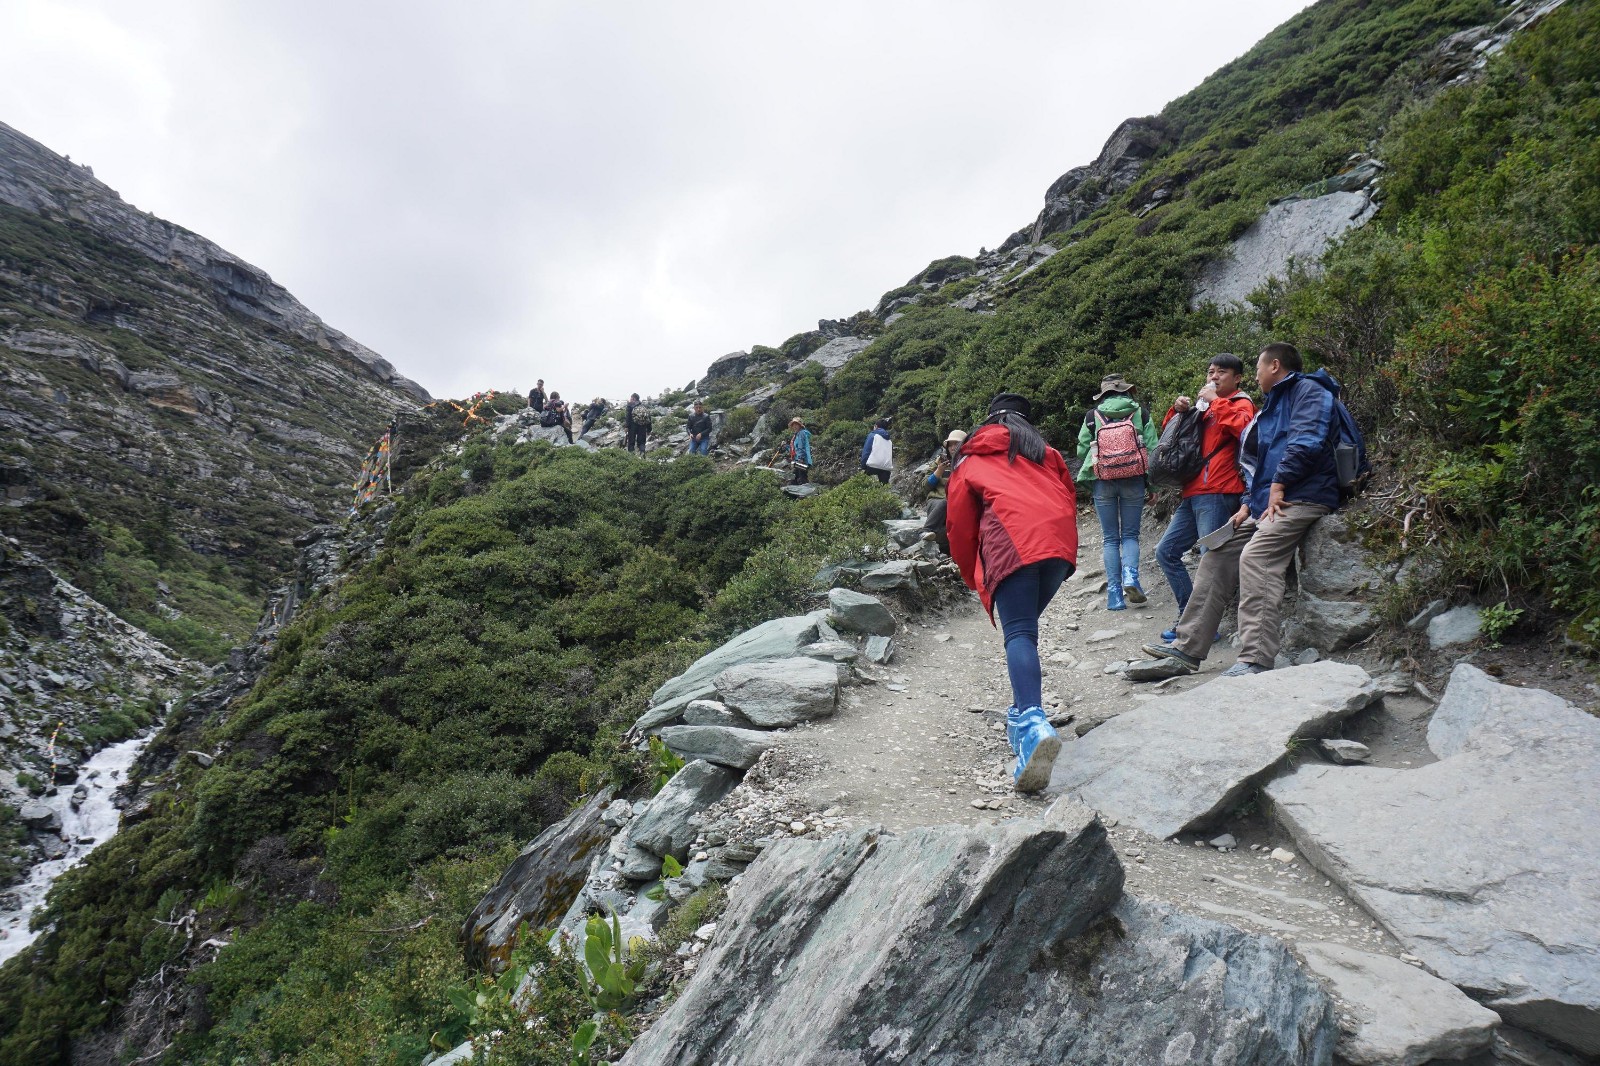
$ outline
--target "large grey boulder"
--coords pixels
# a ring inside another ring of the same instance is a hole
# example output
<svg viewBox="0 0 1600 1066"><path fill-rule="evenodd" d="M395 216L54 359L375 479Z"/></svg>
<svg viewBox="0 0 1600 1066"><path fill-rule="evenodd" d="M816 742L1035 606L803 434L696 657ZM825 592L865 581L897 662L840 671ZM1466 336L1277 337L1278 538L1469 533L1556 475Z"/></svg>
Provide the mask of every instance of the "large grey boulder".
<svg viewBox="0 0 1600 1066"><path fill-rule="evenodd" d="M840 630L882 636L893 636L897 628L897 623L893 615L883 603L875 597L843 588L834 588L829 591L829 622Z"/></svg>
<svg viewBox="0 0 1600 1066"><path fill-rule="evenodd" d="M920 569L916 560L902 559L889 562L863 575L860 582L863 589L870 591L887 591L901 588L914 590L919 587L918 576Z"/></svg>
<svg viewBox="0 0 1600 1066"><path fill-rule="evenodd" d="M643 733L678 718L691 701L713 697L716 691L714 679L725 670L739 664L793 657L803 647L819 639L818 626L820 614L772 619L740 634L698 660L683 673L663 684L652 696L649 710L635 723L634 729Z"/></svg>
<svg viewBox="0 0 1600 1066"><path fill-rule="evenodd" d="M1338 1042L1338 1055L1353 1066L1420 1066L1438 1059L1460 1060L1489 1047L1500 1020L1497 1014L1475 1003L1454 986L1400 960L1337 944L1316 942L1297 945L1310 971L1327 982L1336 997L1344 1004L1352 1023Z"/></svg>
<svg viewBox="0 0 1600 1066"><path fill-rule="evenodd" d="M630 823L627 832L627 841L630 846L643 849L657 856L671 855L680 861L685 859L696 834L690 819L725 796L740 781L739 773L703 760L695 760L683 767Z"/></svg>
<svg viewBox="0 0 1600 1066"><path fill-rule="evenodd" d="M595 851L604 847L613 830L602 818L614 793L609 789L597 794L565 818L544 830L528 845L467 917L462 928L462 937L472 965L503 965L511 950L517 928L524 921L534 930L563 916L584 883Z"/></svg>
<svg viewBox="0 0 1600 1066"><path fill-rule="evenodd" d="M1546 693L1497 685L1471 665L1459 665L1438 707L1428 740L1441 761L1411 770L1305 765L1266 789L1276 814L1309 860L1342 885L1434 973L1460 987L1515 1026L1542 1033L1586 1055L1600 1055L1600 847L1600 720Z"/></svg>
<svg viewBox="0 0 1600 1066"><path fill-rule="evenodd" d="M1349 229L1365 224L1377 212L1377 205L1365 191L1336 191L1309 199L1289 199L1273 205L1234 242L1227 254L1203 268L1190 307L1196 310L1208 302L1224 307L1245 305L1250 294L1268 280L1286 278L1292 263L1313 274L1319 273L1321 256L1331 242Z"/></svg>
<svg viewBox="0 0 1600 1066"><path fill-rule="evenodd" d="M714 725L682 725L662 728L659 735L668 748L687 760L699 759L718 765L740 770L747 769L757 761L761 754L775 745L777 739L766 731Z"/></svg>
<svg viewBox="0 0 1600 1066"><path fill-rule="evenodd" d="M1332 597L1361 594L1381 588L1394 568L1376 566L1362 546L1343 515L1331 514L1317 521L1307 535L1303 546L1304 562L1300 572L1300 584L1303 589L1317 596Z"/></svg>
<svg viewBox="0 0 1600 1066"><path fill-rule="evenodd" d="M1368 603L1360 601L1327 600L1308 593L1301 593L1285 627L1285 644L1290 647L1316 648L1321 651L1336 651L1348 648L1370 636L1376 630L1379 619Z"/></svg>
<svg viewBox="0 0 1600 1066"><path fill-rule="evenodd" d="M894 835L873 827L817 840L789 840L773 845L746 871L693 978L667 1012L635 1042L621 1062L630 1066L715 1062L722 1066L896 1063L924 1066L1047 1063L1093 1066L1130 1063L1327 1064L1336 1036L1328 999L1280 944L1215 923L1192 919L1121 894L1122 871L1097 819L1077 804L1057 803L1042 819L1015 820L994 828L932 827Z"/></svg>
<svg viewBox="0 0 1600 1066"><path fill-rule="evenodd" d="M797 369L807 363L818 363L824 368L824 380L830 380L846 363L872 344L871 339L849 336L833 338L791 369Z"/></svg>
<svg viewBox="0 0 1600 1066"><path fill-rule="evenodd" d="M718 698L731 709L736 710L758 728L782 728L833 714L836 708L840 668L832 663L801 656L787 659L735 666L717 675L715 682Z"/></svg>
<svg viewBox="0 0 1600 1066"><path fill-rule="evenodd" d="M19 818L25 827L42 832L59 832L62 825L60 814L49 805L37 800L30 800L22 805L19 811Z"/></svg>
<svg viewBox="0 0 1600 1066"><path fill-rule="evenodd" d="M1232 808L1253 784L1284 759L1290 740L1327 735L1344 719L1379 698L1377 684L1359 667L1329 661L1243 677L1216 679L1192 690L1129 709L1060 750L1049 789L1066 791L1099 811L1163 838L1191 828L1202 828Z"/></svg>

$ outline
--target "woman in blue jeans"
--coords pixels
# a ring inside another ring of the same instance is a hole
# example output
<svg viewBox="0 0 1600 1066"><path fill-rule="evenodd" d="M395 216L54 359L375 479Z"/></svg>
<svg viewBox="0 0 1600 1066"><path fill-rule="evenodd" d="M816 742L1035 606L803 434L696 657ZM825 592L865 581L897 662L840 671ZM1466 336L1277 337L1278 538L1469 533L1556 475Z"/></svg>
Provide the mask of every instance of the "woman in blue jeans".
<svg viewBox="0 0 1600 1066"><path fill-rule="evenodd" d="M1107 580L1107 610L1124 610L1128 601L1139 605L1147 600L1140 581L1140 528L1147 492L1145 475L1149 453L1160 442L1156 429L1133 396L1134 386L1119 374L1106 375L1095 398L1097 405L1085 418L1078 440L1079 482L1090 484L1103 535L1103 557ZM1123 470L1138 471L1123 477Z"/></svg>

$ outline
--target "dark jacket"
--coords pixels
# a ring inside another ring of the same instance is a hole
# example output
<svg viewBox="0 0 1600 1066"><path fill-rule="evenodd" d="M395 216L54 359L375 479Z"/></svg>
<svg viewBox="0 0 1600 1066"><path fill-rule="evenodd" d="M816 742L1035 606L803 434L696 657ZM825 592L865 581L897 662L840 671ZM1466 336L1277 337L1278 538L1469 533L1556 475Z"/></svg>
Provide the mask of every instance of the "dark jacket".
<svg viewBox="0 0 1600 1066"><path fill-rule="evenodd" d="M1318 504L1335 509L1341 504L1334 455L1334 399L1340 386L1324 370L1311 374L1291 373L1267 393L1260 412L1241 437L1240 462L1248 488L1247 497L1251 515L1259 520L1267 508L1272 483L1283 484L1285 501Z"/></svg>
<svg viewBox="0 0 1600 1066"><path fill-rule="evenodd" d="M1003 581L1025 565L1050 559L1064 559L1076 566L1078 543L1075 486L1061 453L1047 446L1042 465L1020 456L1009 462L1010 431L1002 425L986 425L975 431L964 443L949 482L946 524L952 556L968 586L976 591L993 618L993 593Z"/></svg>
<svg viewBox="0 0 1600 1066"><path fill-rule="evenodd" d="M542 412L544 408L546 397L545 391L536 387L529 392L528 399L529 407L536 411Z"/></svg>
<svg viewBox="0 0 1600 1066"><path fill-rule="evenodd" d="M692 437L709 437L712 431L712 419L710 413L691 413L686 420L686 428Z"/></svg>

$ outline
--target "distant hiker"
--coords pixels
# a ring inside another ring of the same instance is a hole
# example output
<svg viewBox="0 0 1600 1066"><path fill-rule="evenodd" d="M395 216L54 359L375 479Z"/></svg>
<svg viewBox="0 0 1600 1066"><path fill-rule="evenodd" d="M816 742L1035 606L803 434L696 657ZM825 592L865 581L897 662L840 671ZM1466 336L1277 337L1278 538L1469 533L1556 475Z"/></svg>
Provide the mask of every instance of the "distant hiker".
<svg viewBox="0 0 1600 1066"><path fill-rule="evenodd" d="M546 396L543 379L539 379L534 388L528 393L528 406L535 411L542 413L546 402Z"/></svg>
<svg viewBox="0 0 1600 1066"><path fill-rule="evenodd" d="M1098 405L1086 414L1078 436L1079 482L1093 482L1093 501L1103 532L1103 557L1107 578L1107 610L1125 610L1127 601L1138 605L1147 601L1139 576L1140 526L1147 493L1146 475L1149 452L1156 447L1158 436L1145 411L1132 395L1136 388L1120 374L1111 374L1102 379L1100 391L1093 396Z"/></svg>
<svg viewBox="0 0 1600 1066"><path fill-rule="evenodd" d="M712 416L706 412L702 401L696 400L693 405L693 409L686 422L686 428L690 437L689 454L708 455L711 443L712 427Z"/></svg>
<svg viewBox="0 0 1600 1066"><path fill-rule="evenodd" d="M1077 559L1076 495L1071 474L1060 453L1047 445L1032 424L1030 402L1016 393L995 395L985 420L962 444L948 484L947 526L952 555L967 586L977 591L992 620L998 611L1014 703L1007 713L1007 735L1017 759L1013 780L1018 791L1037 791L1046 785L1061 742L1042 707L1042 682L1038 651L1038 619L1065 578L1073 572Z"/></svg>
<svg viewBox="0 0 1600 1066"><path fill-rule="evenodd" d="M792 472L791 484L800 485L808 483L809 471L813 463L811 448L811 433L799 416L791 418L789 425L792 435L787 445L787 456Z"/></svg>
<svg viewBox="0 0 1600 1066"><path fill-rule="evenodd" d="M933 533L937 546L947 555L951 552L946 526L948 485L952 469L961 446L967 437L966 432L958 429L950 432L943 443L940 454L931 473L927 476L927 484L930 490L927 514L923 527L925 531Z"/></svg>
<svg viewBox="0 0 1600 1066"><path fill-rule="evenodd" d="M569 444L574 442L572 430L570 413L565 402L561 400L559 391L552 391L549 396L541 415L541 425L545 427L559 427L563 429Z"/></svg>
<svg viewBox="0 0 1600 1066"><path fill-rule="evenodd" d="M1156 550L1156 558L1173 592L1181 617L1194 587L1183 557L1200 539L1228 522L1238 507L1245 486L1238 463L1239 439L1255 415L1254 403L1239 388L1244 376L1244 364L1237 355L1222 352L1209 360L1207 382L1193 402L1188 396L1178 396L1162 422L1164 448L1168 429L1176 419L1197 419L1200 470L1181 485L1181 499ZM1164 641L1176 640L1176 623L1161 635Z"/></svg>
<svg viewBox="0 0 1600 1066"><path fill-rule="evenodd" d="M632 393L625 407L625 447L631 452L636 450L641 457L645 454L647 439L652 420L648 407L641 402L638 393Z"/></svg>
<svg viewBox="0 0 1600 1066"><path fill-rule="evenodd" d="M889 431L889 418L879 418L864 443L860 458L860 465L862 470L875 476L884 484L888 484L893 467L893 449Z"/></svg>
<svg viewBox="0 0 1600 1066"><path fill-rule="evenodd" d="M1155 660L1129 666L1130 679L1153 680L1195 672L1209 653L1226 606L1238 591L1239 660L1221 676L1244 676L1272 669L1280 643L1279 623L1287 571L1300 543L1318 519L1336 509L1341 501L1335 451L1337 382L1324 371L1303 374L1301 354L1289 343L1271 343L1260 352L1254 373L1264 399L1261 411L1242 436L1240 458L1246 489L1242 505L1230 520L1235 530L1225 543L1202 556L1193 592L1170 645L1145 645Z"/></svg>
<svg viewBox="0 0 1600 1066"><path fill-rule="evenodd" d="M595 397L585 410L579 434L580 437L587 435L597 421L605 412L609 406L607 401L601 397Z"/></svg>

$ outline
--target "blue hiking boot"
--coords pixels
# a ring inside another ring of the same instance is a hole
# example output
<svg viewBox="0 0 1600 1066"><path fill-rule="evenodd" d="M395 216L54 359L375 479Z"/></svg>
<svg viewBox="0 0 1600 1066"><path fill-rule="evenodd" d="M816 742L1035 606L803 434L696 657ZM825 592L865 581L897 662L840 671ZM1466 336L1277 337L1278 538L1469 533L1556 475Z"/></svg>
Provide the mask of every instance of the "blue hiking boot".
<svg viewBox="0 0 1600 1066"><path fill-rule="evenodd" d="M1175 622L1171 628L1163 631L1160 635L1160 639L1164 642L1169 644L1173 642L1177 639L1177 622Z"/></svg>
<svg viewBox="0 0 1600 1066"><path fill-rule="evenodd" d="M1031 707L1019 716L1019 742L1017 746L1017 763L1014 772L1014 786L1017 791L1025 793L1041 791L1048 783L1062 742L1041 708Z"/></svg>

